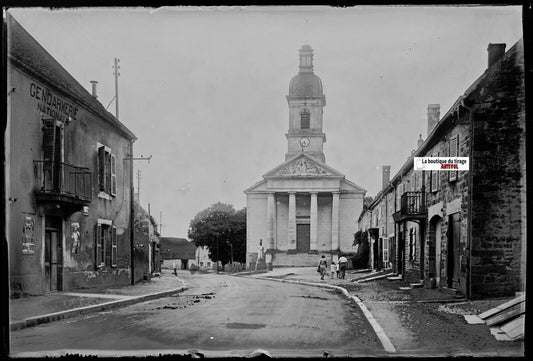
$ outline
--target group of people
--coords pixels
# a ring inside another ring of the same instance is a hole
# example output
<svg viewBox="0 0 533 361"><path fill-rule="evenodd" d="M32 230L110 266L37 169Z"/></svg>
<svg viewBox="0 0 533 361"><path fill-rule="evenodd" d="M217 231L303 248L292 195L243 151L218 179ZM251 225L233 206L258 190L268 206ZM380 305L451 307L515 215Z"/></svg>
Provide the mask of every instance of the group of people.
<svg viewBox="0 0 533 361"><path fill-rule="evenodd" d="M334 277L341 279L345 279L345 275L347 263L347 257L341 256L338 261L338 265L334 263L336 262L332 262L330 268L330 273L331 279L336 278ZM321 281L327 273L328 266L326 261L325 255L322 255L319 261L318 267L317 271L321 274Z"/></svg>

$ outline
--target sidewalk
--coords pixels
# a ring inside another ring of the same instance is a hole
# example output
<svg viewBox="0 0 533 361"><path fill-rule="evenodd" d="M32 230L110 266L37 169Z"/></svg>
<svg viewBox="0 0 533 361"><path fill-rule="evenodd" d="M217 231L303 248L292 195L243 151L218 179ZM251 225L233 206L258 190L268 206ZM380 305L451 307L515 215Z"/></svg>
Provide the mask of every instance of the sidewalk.
<svg viewBox="0 0 533 361"><path fill-rule="evenodd" d="M187 289L182 281L168 271L159 276L138 284L104 289L86 289L74 292L60 292L39 296L32 296L9 300L10 324L10 329L15 330L78 315L121 307L162 297Z"/></svg>

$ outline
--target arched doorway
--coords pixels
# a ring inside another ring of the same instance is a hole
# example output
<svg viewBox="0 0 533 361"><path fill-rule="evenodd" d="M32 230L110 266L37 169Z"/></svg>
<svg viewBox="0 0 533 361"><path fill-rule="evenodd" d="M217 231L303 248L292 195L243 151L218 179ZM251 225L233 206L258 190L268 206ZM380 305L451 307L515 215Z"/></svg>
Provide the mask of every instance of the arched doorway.
<svg viewBox="0 0 533 361"><path fill-rule="evenodd" d="M430 279L434 279L432 286L440 287L441 265L441 232L442 218L439 216L434 216L430 221L429 237L428 250L428 259L429 263L428 276Z"/></svg>

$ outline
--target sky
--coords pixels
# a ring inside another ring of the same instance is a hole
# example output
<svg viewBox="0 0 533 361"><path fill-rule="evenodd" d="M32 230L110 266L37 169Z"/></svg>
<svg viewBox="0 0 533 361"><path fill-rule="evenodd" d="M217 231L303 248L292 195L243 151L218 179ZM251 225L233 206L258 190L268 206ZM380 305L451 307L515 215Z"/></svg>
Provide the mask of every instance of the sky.
<svg viewBox="0 0 533 361"><path fill-rule="evenodd" d="M298 48L307 43L314 49L314 72L321 78L327 103L324 109L323 130L327 138L324 148L326 163L366 190L368 196L375 196L381 188L381 165L391 165L391 178L406 161L421 135L427 137L427 104L441 104L441 117L487 67L487 47L489 43L507 43L507 50L522 37L521 6L361 6L348 8L318 7L271 7L77 8L70 9L12 8L7 11L90 93L92 80L98 81L98 100L115 115L114 58L120 59L118 84L119 118L138 138L134 145L134 157L152 156L151 161L135 161L135 174L140 171L140 201L162 225L161 235L186 238L190 222L198 212L219 201L241 209L247 205L244 190L262 179L262 175L284 162L287 150L288 108L286 97L290 80L298 71Z"/></svg>

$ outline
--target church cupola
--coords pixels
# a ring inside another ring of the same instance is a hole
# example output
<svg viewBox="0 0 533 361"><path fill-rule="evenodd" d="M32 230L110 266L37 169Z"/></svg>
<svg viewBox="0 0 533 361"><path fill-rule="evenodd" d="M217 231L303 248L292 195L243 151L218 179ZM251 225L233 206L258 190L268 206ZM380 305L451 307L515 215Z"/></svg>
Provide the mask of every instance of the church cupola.
<svg viewBox="0 0 533 361"><path fill-rule="evenodd" d="M323 108L326 104L321 78L314 74L313 57L313 49L307 44L302 46L299 50L300 63L299 64L299 72L290 80L287 100L289 107L289 130L286 135L288 142L288 151L286 154L286 160L303 152L304 152L322 162L325 162L325 157L323 153L323 143L327 140L322 130Z"/></svg>

